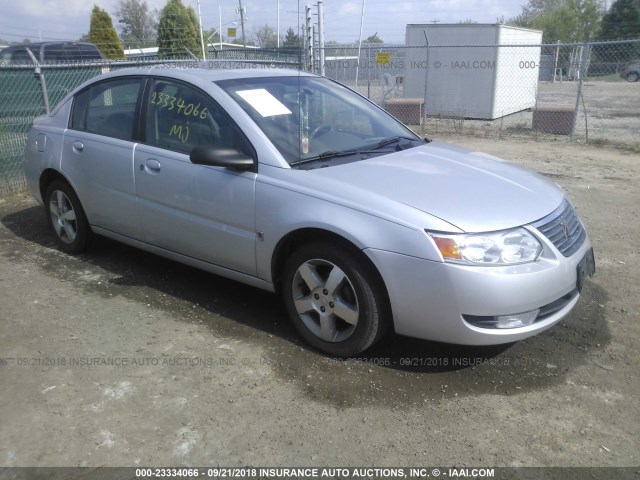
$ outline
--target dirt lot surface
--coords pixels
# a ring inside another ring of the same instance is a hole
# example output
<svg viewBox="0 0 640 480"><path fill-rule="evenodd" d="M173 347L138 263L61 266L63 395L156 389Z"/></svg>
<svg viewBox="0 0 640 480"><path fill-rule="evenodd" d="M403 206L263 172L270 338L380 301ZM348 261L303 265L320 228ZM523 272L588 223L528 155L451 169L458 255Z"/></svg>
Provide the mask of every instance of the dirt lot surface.
<svg viewBox="0 0 640 480"><path fill-rule="evenodd" d="M640 466L639 304L640 294L640 155L567 143L483 139L458 137L446 140L507 158L545 174L568 190L588 228L596 252L597 272L573 313L560 324L538 336L513 345L491 348L465 348L392 336L358 361L335 361L311 350L291 331L278 297L102 239L88 253L76 258L57 252L46 228L42 209L24 195L0 201L0 466L133 466L137 465L376 466L454 465L459 466Z"/></svg>

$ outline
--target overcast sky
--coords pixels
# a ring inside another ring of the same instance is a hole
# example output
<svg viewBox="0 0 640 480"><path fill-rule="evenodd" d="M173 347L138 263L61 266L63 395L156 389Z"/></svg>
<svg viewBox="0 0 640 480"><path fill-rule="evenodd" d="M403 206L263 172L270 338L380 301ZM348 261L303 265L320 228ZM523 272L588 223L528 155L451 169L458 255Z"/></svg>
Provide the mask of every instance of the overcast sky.
<svg viewBox="0 0 640 480"><path fill-rule="evenodd" d="M510 18L520 13L524 0L365 0L363 39L375 33L386 42L404 42L405 24L410 23L456 23L470 18L480 23L495 23L498 17ZM114 18L120 0L2 0L2 14L0 18L0 38L9 41L22 41L23 37L34 40L63 39L76 39L89 30L90 13L94 3L105 9ZM304 5L313 4L318 0L243 0L247 19L245 27L247 33L267 23L276 29L278 5L280 13L280 30L283 35L289 26L297 30L304 21ZM359 35L362 0L351 1L325 0L325 41L333 40L341 43L357 41ZM219 24L219 4L222 10L223 35L239 17L236 12L238 0L199 0L204 29L217 28ZM167 0L147 0L152 9L161 9ZM187 5L192 5L197 13L197 0L182 0Z"/></svg>

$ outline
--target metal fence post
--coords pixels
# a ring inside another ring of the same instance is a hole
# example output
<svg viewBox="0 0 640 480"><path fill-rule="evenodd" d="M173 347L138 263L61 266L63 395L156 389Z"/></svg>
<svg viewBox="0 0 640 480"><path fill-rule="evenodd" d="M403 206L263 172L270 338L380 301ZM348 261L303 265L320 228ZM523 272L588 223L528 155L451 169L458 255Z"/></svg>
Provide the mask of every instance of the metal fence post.
<svg viewBox="0 0 640 480"><path fill-rule="evenodd" d="M425 134L426 115L427 109L428 80L429 71L430 65L429 66L430 56L430 45L427 33L425 29L423 33L424 33L426 45L426 60L425 77L424 100L424 112L421 113L423 116L421 124L421 135Z"/></svg>
<svg viewBox="0 0 640 480"><path fill-rule="evenodd" d="M31 58L34 64L34 74L38 77L42 92L43 99L46 115L50 114L50 108L48 94L46 86L46 81L44 75L42 74L40 65L37 60L35 56L32 52L30 48L26 48L27 52Z"/></svg>
<svg viewBox="0 0 640 480"><path fill-rule="evenodd" d="M588 36L583 45L582 53L578 70L579 77L577 94L576 97L574 115L573 124L571 134L571 141L573 141L575 136L576 130L579 107L582 93L583 80L587 73L588 64L588 60L590 53L590 45L588 42Z"/></svg>

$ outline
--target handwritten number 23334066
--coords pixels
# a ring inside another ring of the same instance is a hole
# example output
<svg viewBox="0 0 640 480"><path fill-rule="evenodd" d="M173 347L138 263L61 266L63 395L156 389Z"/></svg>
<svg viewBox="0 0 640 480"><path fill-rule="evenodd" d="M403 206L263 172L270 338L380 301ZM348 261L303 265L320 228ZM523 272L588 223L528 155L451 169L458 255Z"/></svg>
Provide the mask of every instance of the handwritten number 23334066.
<svg viewBox="0 0 640 480"><path fill-rule="evenodd" d="M194 105L193 103L187 103L180 97L172 96L162 92L152 92L150 99L150 103L160 108L167 108L169 111L177 109L178 113L189 117L193 116L204 120L207 116L208 112L207 106L201 109L201 104Z"/></svg>

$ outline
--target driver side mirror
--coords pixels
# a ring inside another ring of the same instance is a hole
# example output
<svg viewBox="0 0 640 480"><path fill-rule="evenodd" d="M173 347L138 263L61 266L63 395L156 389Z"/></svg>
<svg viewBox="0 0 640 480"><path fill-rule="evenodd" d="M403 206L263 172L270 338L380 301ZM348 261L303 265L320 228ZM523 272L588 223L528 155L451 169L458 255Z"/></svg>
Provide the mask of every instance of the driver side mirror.
<svg viewBox="0 0 640 480"><path fill-rule="evenodd" d="M206 146L197 146L190 152L190 161L194 164L223 167L233 170L244 171L254 171L254 159L236 149L232 148L224 148L208 145Z"/></svg>

